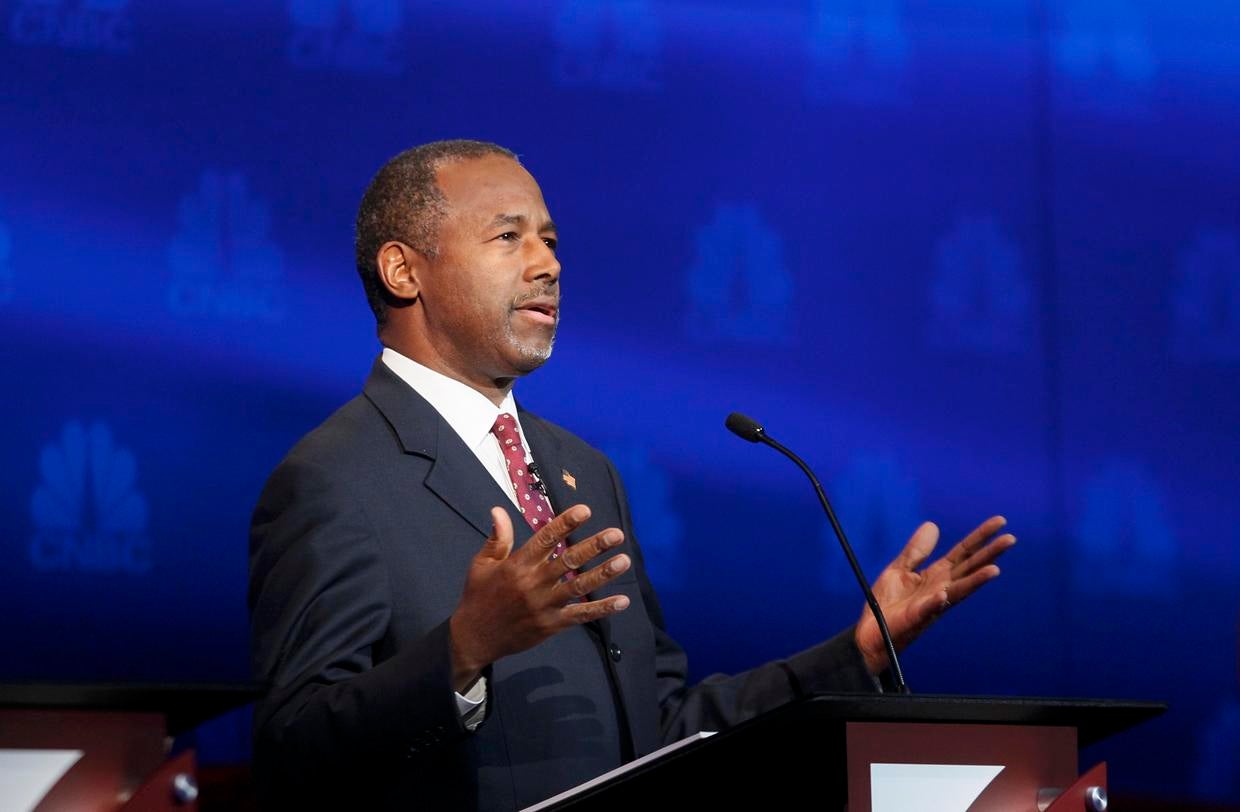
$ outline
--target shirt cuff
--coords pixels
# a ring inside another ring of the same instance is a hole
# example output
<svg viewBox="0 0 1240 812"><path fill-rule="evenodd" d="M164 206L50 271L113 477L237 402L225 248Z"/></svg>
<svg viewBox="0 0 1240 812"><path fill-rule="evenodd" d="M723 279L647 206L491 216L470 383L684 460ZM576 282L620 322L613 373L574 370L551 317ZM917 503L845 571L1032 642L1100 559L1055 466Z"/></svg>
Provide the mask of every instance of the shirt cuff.
<svg viewBox="0 0 1240 812"><path fill-rule="evenodd" d="M463 696L461 693L455 693L455 699L459 717L465 728L472 732L480 725L486 714L487 692L487 680L485 676L480 676Z"/></svg>

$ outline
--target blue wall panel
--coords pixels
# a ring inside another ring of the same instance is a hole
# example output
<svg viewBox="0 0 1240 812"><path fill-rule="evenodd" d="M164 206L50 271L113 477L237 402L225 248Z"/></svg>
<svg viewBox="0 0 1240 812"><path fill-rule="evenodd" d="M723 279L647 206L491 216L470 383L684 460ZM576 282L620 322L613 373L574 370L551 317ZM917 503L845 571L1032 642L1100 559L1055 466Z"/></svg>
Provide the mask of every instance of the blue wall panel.
<svg viewBox="0 0 1240 812"><path fill-rule="evenodd" d="M1004 512L1021 539L1001 578L909 650L907 670L915 690L1170 699L1167 717L1101 748L1123 790L1240 802L1240 686L1237 671L1240 340L1240 19L1229 4L1058 0L1042 2L555 0L522 4L320 0L245 3L10 0L0 4L0 445L0 612L1 678L243 680L247 677L245 597L247 516L266 475L293 442L357 390L378 347L352 264L351 220L370 173L400 148L439 137L481 137L513 147L539 179L562 234L564 317L553 361L519 385L519 398L611 453L628 482L638 528L673 630L689 648L696 674L741 669L811 643L854 619L860 608L816 505L795 470L721 429L728 410L748 410L809 459L829 484L866 568L876 573L923 518L936 519L952 541L990 513ZM201 731L207 759L245 755L243 713Z"/></svg>

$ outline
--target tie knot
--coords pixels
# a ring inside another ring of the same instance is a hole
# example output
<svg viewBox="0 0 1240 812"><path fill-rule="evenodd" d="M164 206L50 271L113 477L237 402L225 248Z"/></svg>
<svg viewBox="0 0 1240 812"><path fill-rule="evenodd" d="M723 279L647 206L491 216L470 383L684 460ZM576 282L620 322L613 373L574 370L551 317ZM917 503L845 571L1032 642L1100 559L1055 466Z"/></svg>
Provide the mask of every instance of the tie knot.
<svg viewBox="0 0 1240 812"><path fill-rule="evenodd" d="M521 440L514 416L506 412L498 415L491 429L491 433L495 436L505 451L522 448Z"/></svg>

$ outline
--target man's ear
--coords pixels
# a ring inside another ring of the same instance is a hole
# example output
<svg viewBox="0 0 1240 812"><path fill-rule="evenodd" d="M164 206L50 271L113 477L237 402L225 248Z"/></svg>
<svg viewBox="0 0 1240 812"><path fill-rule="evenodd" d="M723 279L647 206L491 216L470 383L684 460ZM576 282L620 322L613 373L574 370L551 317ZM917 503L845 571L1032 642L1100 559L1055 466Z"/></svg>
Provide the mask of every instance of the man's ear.
<svg viewBox="0 0 1240 812"><path fill-rule="evenodd" d="M426 271L426 258L406 244L398 241L390 241L381 245L376 258L376 264L379 277L388 292L404 304L412 304L419 297L421 289L421 280Z"/></svg>

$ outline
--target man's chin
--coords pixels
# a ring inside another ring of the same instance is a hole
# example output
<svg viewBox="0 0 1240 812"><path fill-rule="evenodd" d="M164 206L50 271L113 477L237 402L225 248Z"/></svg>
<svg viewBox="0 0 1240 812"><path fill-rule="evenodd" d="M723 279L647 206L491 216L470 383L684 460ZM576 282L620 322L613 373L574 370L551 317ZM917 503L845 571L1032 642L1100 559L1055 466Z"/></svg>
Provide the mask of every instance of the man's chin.
<svg viewBox="0 0 1240 812"><path fill-rule="evenodd" d="M539 368L550 358L552 351L552 347L548 346L545 350L533 353L523 353L519 364L519 368L523 374L527 374Z"/></svg>
<svg viewBox="0 0 1240 812"><path fill-rule="evenodd" d="M516 352L515 366L521 375L527 374L541 367L551 356L554 344L554 336L550 341L535 343L517 342L515 346Z"/></svg>

